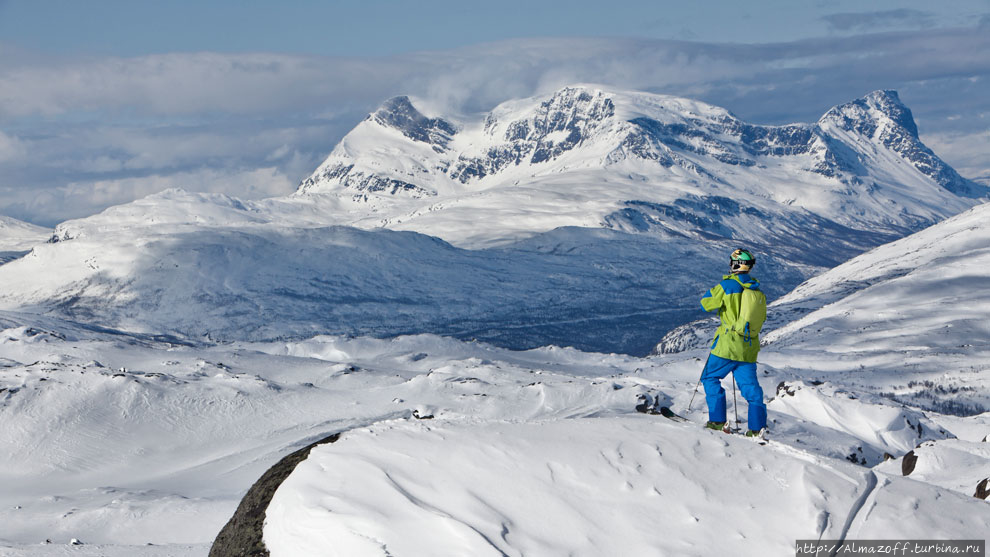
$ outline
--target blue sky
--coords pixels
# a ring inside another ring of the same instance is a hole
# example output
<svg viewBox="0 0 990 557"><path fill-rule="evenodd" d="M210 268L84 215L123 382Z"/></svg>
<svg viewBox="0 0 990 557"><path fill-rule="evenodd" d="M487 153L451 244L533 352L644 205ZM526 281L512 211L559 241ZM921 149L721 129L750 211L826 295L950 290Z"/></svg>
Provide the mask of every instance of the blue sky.
<svg viewBox="0 0 990 557"><path fill-rule="evenodd" d="M446 112L480 112L510 98L544 93L569 83L584 82L691 97L726 107L746 120L766 124L813 121L829 108L878 89L897 89L916 116L925 142L966 176L990 175L990 0L957 0L943 3L827 0L804 2L777 0L682 2L614 1L525 2L383 1L242 1L0 0L0 213L47 225L89 214L170 187L254 197L286 194L320 163L343 134L387 97L409 93Z"/></svg>
<svg viewBox="0 0 990 557"><path fill-rule="evenodd" d="M570 0L566 2L530 0L467 2L460 0L356 0L340 1L176 0L162 1L138 0L8 0L0 3L0 31L5 40L32 49L65 54L82 53L134 56L170 52L265 52L338 56L386 56L421 50L439 50L515 38L550 37L624 37L712 42L765 43L869 31L965 26L990 10L985 0L920 1L860 0L706 0L693 2Z"/></svg>
<svg viewBox="0 0 990 557"><path fill-rule="evenodd" d="M966 26L990 11L987 0L953 0L949 2L876 0L830 0L808 1L782 0L709 0L694 2L571 0L567 2L528 0L469 2L461 0L355 0L343 1L173 0L158 2L147 0L8 0L0 2L0 31L5 41L39 51L64 54L80 53L131 56L177 52L267 52L332 56L384 56L422 50L440 50L507 39L541 37L624 37L711 42L761 43L791 41L809 37L840 36L858 32Z"/></svg>

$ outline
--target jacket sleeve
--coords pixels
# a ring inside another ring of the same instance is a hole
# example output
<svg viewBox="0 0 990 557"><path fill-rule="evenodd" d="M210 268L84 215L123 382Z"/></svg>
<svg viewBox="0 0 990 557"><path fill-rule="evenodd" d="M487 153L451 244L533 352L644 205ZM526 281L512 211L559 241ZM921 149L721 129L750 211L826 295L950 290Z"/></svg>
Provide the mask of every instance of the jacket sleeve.
<svg viewBox="0 0 990 557"><path fill-rule="evenodd" d="M724 291L720 283L714 287L711 288L701 300L701 304L706 313L720 309L722 305L724 295Z"/></svg>

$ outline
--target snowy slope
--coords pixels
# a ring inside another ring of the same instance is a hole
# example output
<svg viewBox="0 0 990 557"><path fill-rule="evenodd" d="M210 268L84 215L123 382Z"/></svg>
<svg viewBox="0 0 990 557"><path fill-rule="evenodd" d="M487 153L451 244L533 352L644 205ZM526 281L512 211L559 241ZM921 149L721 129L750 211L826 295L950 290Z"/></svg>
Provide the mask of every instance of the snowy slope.
<svg viewBox="0 0 990 557"><path fill-rule="evenodd" d="M654 554L687 555L780 555L792 550L795 539L839 538L853 502L866 484L863 469L841 461L828 466L810 467L806 461L749 442L645 417L565 419L539 423L383 423L346 434L336 443L318 448L282 485L268 509L264 540L273 557L312 555L631 555ZM939 530L961 534L979 523L972 517L942 521ZM979 516L990 516L990 510L956 497L959 508L974 508ZM904 535L917 524L905 524ZM736 506L748 500L753 507Z"/></svg>
<svg viewBox="0 0 990 557"><path fill-rule="evenodd" d="M856 358L888 352L892 336L901 339L900 351L911 358L951 358L954 353L986 349L982 340L990 335L990 301L985 269L990 261L990 204L983 204L929 228L897 241L876 248L807 281L770 306L763 341L780 348L820 350L838 354L856 354ZM714 329L711 320L687 325L669 334L660 344L667 351L699 346L710 340ZM890 366L902 366L903 361L890 361Z"/></svg>
<svg viewBox="0 0 990 557"><path fill-rule="evenodd" d="M885 392L896 400L949 413L972 414L990 409L990 384L986 376L990 354L990 283L985 270L990 263L990 204L984 204L935 226L898 241L880 247L812 279L776 302L771 310L792 321L764 336L776 352L791 354L807 352L828 354L835 371L852 372L861 365L898 375L898 387Z"/></svg>
<svg viewBox="0 0 990 557"><path fill-rule="evenodd" d="M549 348L520 352L429 336L381 340L333 337L251 344L182 344L154 332L138 337L26 314L0 313L0 442L7 448L0 463L0 551L12 555L203 555L247 487L281 456L328 434L344 432L339 442L315 449L274 495L263 534L274 555L344 554L425 553L440 551L517 554L562 551L595 554L663 553L764 555L786 552L796 538L899 539L903 538L972 539L984 536L990 505L977 497L990 462L985 440L990 433L989 403L984 335L981 271L985 266L987 207L982 205L923 232L870 252L782 297L776 310L796 320L776 330L761 355L760 379L767 394L773 440L766 446L699 428L706 415L699 399L686 411L705 354L702 350L648 359ZM685 413L694 423L678 424L632 410L644 392ZM899 305L897 319L875 317L915 281L939 309ZM716 523L725 536L704 536ZM87 545L65 547L71 537ZM352 242L359 230L343 229Z"/></svg>
<svg viewBox="0 0 990 557"><path fill-rule="evenodd" d="M487 340L518 349L559 343L594 350L645 354L667 329L694 316L697 294L722 272L724 254L734 246L727 242L683 243L660 236L601 229L559 229L501 248L467 250L415 232L312 226L303 219L267 222L271 215L229 197L171 191L111 209L96 217L59 226L58 242L38 246L27 256L0 268L0 307L47 312L104 327L194 339L251 340L309 336L324 332L383 336L424 332ZM809 269L782 258L767 264L771 295L781 295L806 277ZM302 213L305 203L288 201Z"/></svg>
<svg viewBox="0 0 990 557"><path fill-rule="evenodd" d="M875 249L807 281L775 303L783 312L792 308L813 306L815 311L774 331L766 340L782 346L808 344L821 336L809 334L812 327L831 327L830 346L837 342L841 351L868 351L878 342L871 330L883 328L885 336L894 335L916 338L930 348L947 348L958 339L958 333L978 339L990 333L986 317L990 308L990 281L983 270L990 262L990 204L983 204L925 230Z"/></svg>
<svg viewBox="0 0 990 557"><path fill-rule="evenodd" d="M769 446L699 428L703 410L685 411L701 363L695 353L649 360L549 348L520 352L429 336L392 339L318 337L306 341L195 346L99 331L35 317L0 313L0 440L7 449L0 456L0 553L7 555L59 555L72 537L87 545L64 549L74 555L203 555L249 485L282 455L335 432L344 432L339 442L316 449L276 493L264 534L272 554L305 555L331 531L335 539L314 554L382 555L377 546L365 551L369 536L392 548L393 554L426 554L452 548L483 555L493 545L508 555L571 549L580 554L624 554L633 550L698 555L730 550L742 555L780 554L798 537L891 537L974 538L990 518L990 505L972 496L970 472L953 478L932 468L932 457L920 452L916 477L902 478L897 460L876 466L877 446L895 452L923 440L945 453L951 471L983 462L974 442L952 439L952 430L990 431L990 419L975 418L941 433L928 415L869 398L818 397L851 427L843 430L810 414L801 418L779 400L814 394L810 385L769 403L775 435ZM695 423L679 424L632 410L642 393L649 393L687 414ZM798 381L789 370L768 365L761 377L769 396L775 383ZM926 427L923 435L904 427L903 419ZM851 462L850 451L866 455L871 462ZM701 535L717 523L725 536Z"/></svg>
<svg viewBox="0 0 990 557"><path fill-rule="evenodd" d="M990 507L983 501L900 477L900 471L873 472L843 461L820 460L785 446L767 449L741 439L672 424L628 417L561 420L543 423L485 423L473 424L386 422L345 434L338 442L317 448L285 481L268 508L264 540L273 557L315 555L686 555L783 555L793 552L795 539L909 539L925 536L963 540L983 536Z"/></svg>
<svg viewBox="0 0 990 557"><path fill-rule="evenodd" d="M51 236L51 230L5 216L0 215L0 264L4 263L22 255L36 245L47 241Z"/></svg>
<svg viewBox="0 0 990 557"><path fill-rule="evenodd" d="M286 449L331 432L409 415L419 407L441 407L447 412L493 417L508 412L526 416L557 412L544 406L541 391L525 389L537 368L561 395L573 400L598 392L608 395L587 400L593 406L615 404L611 386L575 377L606 375L625 369L635 361L622 357L586 357L572 351L539 351L519 354L430 336L384 341L326 338L303 344L184 346L144 338L96 332L50 320L25 324L23 316L4 314L0 342L0 414L4 424L0 436L6 448L0 456L0 543L34 544L49 539L62 544L75 537L91 544L201 544L210 542L232 511L243 490ZM510 369L493 380L497 387L484 399L462 396L475 386L457 376L480 366L494 370L484 359L495 357Z"/></svg>

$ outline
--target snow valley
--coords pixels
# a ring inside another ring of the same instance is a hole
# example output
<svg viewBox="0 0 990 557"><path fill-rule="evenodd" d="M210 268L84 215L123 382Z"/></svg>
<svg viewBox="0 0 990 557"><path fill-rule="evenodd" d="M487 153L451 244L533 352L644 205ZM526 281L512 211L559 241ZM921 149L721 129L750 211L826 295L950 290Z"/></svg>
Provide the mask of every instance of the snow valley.
<svg viewBox="0 0 990 557"><path fill-rule="evenodd" d="M78 555L205 555L249 486L283 456L322 439L283 481L263 493L262 522L229 528L215 555L241 555L239 543L262 543L274 555L471 555L788 554L796 539L980 539L990 518L985 489L990 470L989 321L987 188L960 176L921 143L910 111L892 91L880 91L830 110L817 123L772 127L743 123L725 110L692 100L576 85L542 98L509 101L482 115L426 115L413 98L392 98L353 130L293 196L253 202L172 190L56 227L51 243L15 248L0 269L0 410L4 451L0 475L0 553L58 556L71 538ZM650 395L702 423L703 409L686 410L710 339L696 300L724 273L726 254L742 242L762 256L756 272L774 303L760 369L774 434L769 446L634 411L640 396ZM662 337L662 355L643 358Z"/></svg>

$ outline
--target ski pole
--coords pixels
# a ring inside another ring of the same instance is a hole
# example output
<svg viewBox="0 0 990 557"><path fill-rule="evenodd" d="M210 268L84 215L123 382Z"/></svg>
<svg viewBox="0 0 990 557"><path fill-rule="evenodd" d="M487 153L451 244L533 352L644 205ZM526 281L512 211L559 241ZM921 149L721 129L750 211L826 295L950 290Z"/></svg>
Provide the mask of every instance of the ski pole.
<svg viewBox="0 0 990 557"><path fill-rule="evenodd" d="M733 408L734 406L735 419L737 426L740 422L738 415L737 399L736 394L736 382L734 374L734 370L732 374L733 382L733 397L734 401Z"/></svg>
<svg viewBox="0 0 990 557"><path fill-rule="evenodd" d="M692 396L688 406L687 411L690 412L692 407L693 401L697 393L698 387L700 385L711 356L710 352L709 355L699 377L698 383L696 385Z"/></svg>

